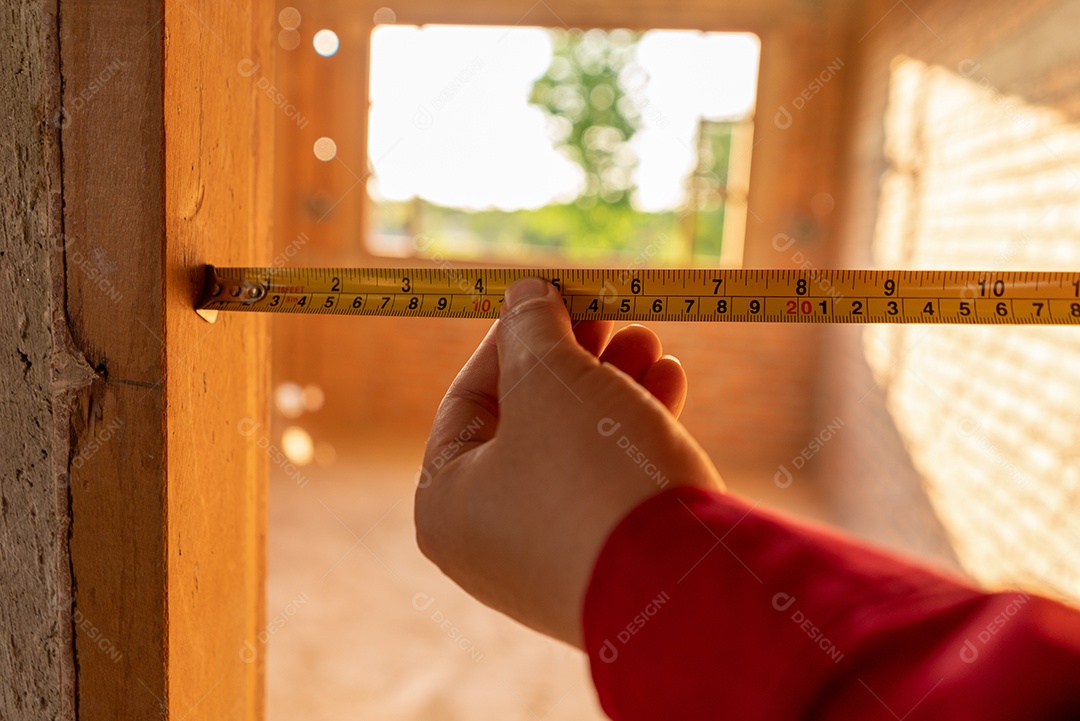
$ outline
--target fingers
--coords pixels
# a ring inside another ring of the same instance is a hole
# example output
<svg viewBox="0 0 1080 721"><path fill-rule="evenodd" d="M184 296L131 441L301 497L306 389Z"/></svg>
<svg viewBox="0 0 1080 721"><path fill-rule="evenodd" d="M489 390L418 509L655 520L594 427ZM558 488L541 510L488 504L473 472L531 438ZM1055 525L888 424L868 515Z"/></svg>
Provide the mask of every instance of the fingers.
<svg viewBox="0 0 1080 721"><path fill-rule="evenodd" d="M687 389L686 375L681 365L673 356L662 356L662 345L655 333L643 326L635 324L622 329L607 342L612 326L610 322L581 322L572 324L558 291L544 280L528 278L516 282L508 289L497 328L497 360L495 372L499 398L505 398L539 367L544 367L535 380L558 393L570 387L576 374L592 366L598 353L600 361L610 363L637 381L677 417L684 406ZM485 356L483 368L494 362L489 356Z"/></svg>
<svg viewBox="0 0 1080 721"><path fill-rule="evenodd" d="M685 373L680 363L672 356L662 356L662 346L656 334L646 327L634 324L623 328L613 336L600 358L602 362L610 363L637 381L666 406L678 418L685 403L687 384Z"/></svg>
<svg viewBox="0 0 1080 721"><path fill-rule="evenodd" d="M450 386L437 411L425 455L426 460L437 458L439 468L473 446L491 439L494 435L498 413L498 387L499 367L496 341L498 321L495 322Z"/></svg>
<svg viewBox="0 0 1080 721"><path fill-rule="evenodd" d="M569 388L577 374L598 363L590 351L578 345L568 313L557 289L545 281L537 278L525 278L515 282L507 291L498 326L497 336L500 398L514 402L523 394L509 394L536 370L536 376L529 378L539 392L558 386ZM584 330L590 343L595 347L604 328L600 326Z"/></svg>
<svg viewBox="0 0 1080 721"><path fill-rule="evenodd" d="M662 356L661 344L655 333L641 325L634 324L621 329L613 337L600 357L600 361L612 364L634 379L639 380L646 370Z"/></svg>
<svg viewBox="0 0 1080 721"><path fill-rule="evenodd" d="M579 344L594 356L599 356L607 344L615 323L611 321L589 320L582 320L573 323L573 332Z"/></svg>
<svg viewBox="0 0 1080 721"><path fill-rule="evenodd" d="M678 360L672 356L664 356L648 368L638 380L640 384L669 409L675 418L679 417L684 406L688 387L686 375L684 370Z"/></svg>

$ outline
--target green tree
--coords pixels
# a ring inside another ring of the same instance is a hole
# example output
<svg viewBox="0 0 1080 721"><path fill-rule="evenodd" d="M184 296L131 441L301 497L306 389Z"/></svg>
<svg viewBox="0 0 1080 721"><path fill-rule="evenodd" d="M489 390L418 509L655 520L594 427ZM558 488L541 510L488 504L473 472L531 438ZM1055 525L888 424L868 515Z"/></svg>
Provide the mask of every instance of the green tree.
<svg viewBox="0 0 1080 721"><path fill-rule="evenodd" d="M633 172L637 162L628 142L640 126L640 110L632 97L626 93L620 80L627 71L634 67L634 49L640 36L627 30L604 31L595 29L584 33L577 31L552 31L554 47L552 63L544 75L534 83L529 102L543 109L552 121L554 145L581 167L585 175L585 187L574 204L587 212L599 203L628 207L633 185Z"/></svg>

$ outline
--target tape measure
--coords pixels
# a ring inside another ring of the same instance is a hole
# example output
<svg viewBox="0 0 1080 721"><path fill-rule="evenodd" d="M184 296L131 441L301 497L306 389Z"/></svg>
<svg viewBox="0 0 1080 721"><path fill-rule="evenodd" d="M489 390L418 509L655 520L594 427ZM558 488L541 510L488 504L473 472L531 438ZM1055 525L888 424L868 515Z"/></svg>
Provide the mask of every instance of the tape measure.
<svg viewBox="0 0 1080 721"><path fill-rule="evenodd" d="M641 321L1017 324L1080 324L1080 273L1048 272L837 270L584 269L480 268L218 268L207 266L203 295L195 309L211 322L219 311L255 311L289 313L458 318L497 318L505 289L520 277L535 276L547 279L560 290L572 318Z"/></svg>

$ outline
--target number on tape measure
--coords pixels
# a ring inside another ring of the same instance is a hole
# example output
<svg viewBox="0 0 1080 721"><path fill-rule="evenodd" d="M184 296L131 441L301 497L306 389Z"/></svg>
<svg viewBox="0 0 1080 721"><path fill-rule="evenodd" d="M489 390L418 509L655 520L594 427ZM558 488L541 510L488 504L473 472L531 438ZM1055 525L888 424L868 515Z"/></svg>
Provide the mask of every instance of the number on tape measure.
<svg viewBox="0 0 1080 721"><path fill-rule="evenodd" d="M1080 273L1044 272L834 270L595 269L459 268L218 268L207 266L203 295L196 307L205 317L222 310L449 318L496 318L499 314L505 289L520 277L535 276L547 279L559 290L573 319L739 322L1025 324L1080 324Z"/></svg>

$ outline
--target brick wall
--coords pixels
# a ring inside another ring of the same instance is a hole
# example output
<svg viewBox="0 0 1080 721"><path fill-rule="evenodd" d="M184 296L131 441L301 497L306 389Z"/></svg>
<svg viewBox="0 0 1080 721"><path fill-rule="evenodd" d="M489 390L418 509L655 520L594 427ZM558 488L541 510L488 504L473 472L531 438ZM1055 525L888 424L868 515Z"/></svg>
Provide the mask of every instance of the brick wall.
<svg viewBox="0 0 1080 721"><path fill-rule="evenodd" d="M912 3L871 3L853 29L860 77L853 95L843 242L836 250L841 264L882 268L1080 269L1080 130L1075 119L1080 103L1080 50L1072 31L1080 21L1080 2L933 1ZM849 433L823 453L822 470L844 522L866 534L948 559L947 539L962 567L980 581L997 587L1022 584L1077 599L1080 589L1080 457L1076 454L1080 416L1080 334L1073 328L872 327L828 331L818 417L829 417L835 408L852 419ZM942 525L935 529L931 507Z"/></svg>
<svg viewBox="0 0 1080 721"><path fill-rule="evenodd" d="M843 80L830 70L827 83L807 89L838 56L843 37L839 22L841 3L814 21L801 12L786 11L761 31L763 50L749 200L747 264L754 267L792 267L808 261L821 265L822 248L805 246L799 255L774 253L770 241L779 232L819 240L829 235L833 217ZM318 383L328 392L325 408L299 420L316 436L344 449L358 433L375 434L416 445L423 441L441 394L483 335L485 322L299 317L274 319L274 382ZM684 416L685 423L723 467L772 467L800 452L810 435L820 329L807 326L753 327L673 324L659 328L667 350L683 359L693 388ZM294 265L367 265L399 262L368 256L361 248L362 226L355 223L359 210L316 221L306 213L304 202L322 182L341 181L342 205L356 204L355 177L318 179L308 143L300 140L294 123L279 122L279 196L278 248L285 248L302 231L309 240L287 261ZM305 100L312 84L306 77L319 71L288 55L281 61L281 87ZM780 104L789 107L792 117L778 124L774 117ZM312 111L312 124L323 128L323 118ZM802 92L813 99L796 101ZM324 172L342 174L336 166Z"/></svg>
<svg viewBox="0 0 1080 721"><path fill-rule="evenodd" d="M276 382L318 383L327 394L323 409L298 421L315 437L345 450L359 434L373 435L418 446L426 436L441 395L485 333L489 323L482 321L302 316L276 318ZM662 323L652 325L664 341L665 351L679 356L688 374L692 390L682 419L722 466L772 465L799 452L809 435L818 329L807 326L694 325Z"/></svg>

